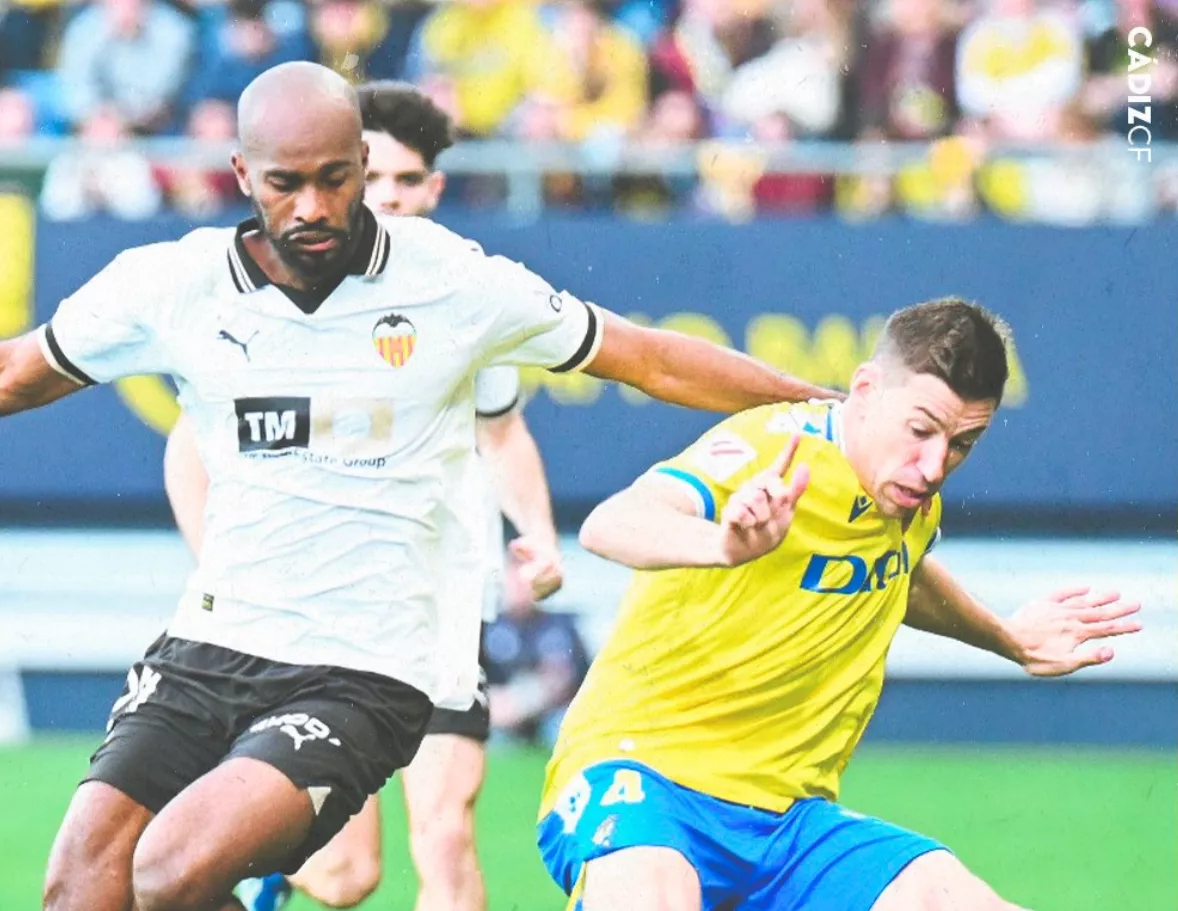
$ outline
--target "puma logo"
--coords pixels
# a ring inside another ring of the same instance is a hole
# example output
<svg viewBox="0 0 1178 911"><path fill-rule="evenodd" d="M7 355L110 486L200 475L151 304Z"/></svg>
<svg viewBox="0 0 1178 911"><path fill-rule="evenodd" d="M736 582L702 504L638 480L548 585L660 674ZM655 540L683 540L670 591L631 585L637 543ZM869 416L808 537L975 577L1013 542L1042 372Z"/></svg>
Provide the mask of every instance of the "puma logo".
<svg viewBox="0 0 1178 911"><path fill-rule="evenodd" d="M217 336L217 340L225 340L241 348L247 360L250 361L248 346L259 332L255 331L245 342L240 341L225 329L221 329Z"/></svg>

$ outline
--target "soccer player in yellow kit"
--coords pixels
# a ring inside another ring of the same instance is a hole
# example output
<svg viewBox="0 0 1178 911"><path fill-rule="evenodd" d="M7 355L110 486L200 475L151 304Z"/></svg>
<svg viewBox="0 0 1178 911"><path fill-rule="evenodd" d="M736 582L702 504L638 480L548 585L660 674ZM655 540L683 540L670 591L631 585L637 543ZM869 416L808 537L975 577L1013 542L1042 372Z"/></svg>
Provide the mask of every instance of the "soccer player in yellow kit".
<svg viewBox="0 0 1178 911"><path fill-rule="evenodd" d="M1033 675L1056 676L1112 659L1112 649L1078 650L1085 641L1136 631L1135 604L1077 589L1032 602L1007 621L987 611L927 555L939 536L940 488L988 428L1007 381L1006 326L975 304L945 298L893 313L871 360L856 369L847 401L770 405L739 413L596 509L580 532L584 547L637 570L615 628L566 716L548 771L537 834L550 874L584 911L917 911L1012 909L938 842L838 806L839 779L877 706L888 649L901 622L957 639L1015 660Z"/></svg>

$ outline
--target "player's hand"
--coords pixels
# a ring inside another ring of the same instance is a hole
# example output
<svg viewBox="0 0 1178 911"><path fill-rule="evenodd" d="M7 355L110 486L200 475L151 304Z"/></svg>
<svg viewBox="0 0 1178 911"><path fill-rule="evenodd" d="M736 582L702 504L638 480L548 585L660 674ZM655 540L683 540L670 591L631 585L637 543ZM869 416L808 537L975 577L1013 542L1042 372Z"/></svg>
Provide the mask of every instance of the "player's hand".
<svg viewBox="0 0 1178 911"><path fill-rule="evenodd" d="M787 534L795 514L796 505L809 481L809 466L799 465L788 482L784 480L795 455L800 439L797 435L791 437L772 465L746 482L729 498L720 518L721 550L724 566L738 566L761 557L779 546Z"/></svg>
<svg viewBox="0 0 1178 911"><path fill-rule="evenodd" d="M1018 644L1017 661L1029 675L1040 677L1051 677L1067 675L1085 667L1105 664L1114 657L1113 649L1105 644L1093 650L1080 650L1087 642L1138 632L1143 626L1132 615L1140 611L1140 603L1121 600L1118 592L1091 593L1088 587L1061 590L1047 597L1029 602L1010 618L1008 626Z"/></svg>
<svg viewBox="0 0 1178 911"><path fill-rule="evenodd" d="M525 535L511 541L508 546L512 555L519 563L520 578L528 584L534 601L541 601L558 591L563 586L563 570L562 557L559 548Z"/></svg>

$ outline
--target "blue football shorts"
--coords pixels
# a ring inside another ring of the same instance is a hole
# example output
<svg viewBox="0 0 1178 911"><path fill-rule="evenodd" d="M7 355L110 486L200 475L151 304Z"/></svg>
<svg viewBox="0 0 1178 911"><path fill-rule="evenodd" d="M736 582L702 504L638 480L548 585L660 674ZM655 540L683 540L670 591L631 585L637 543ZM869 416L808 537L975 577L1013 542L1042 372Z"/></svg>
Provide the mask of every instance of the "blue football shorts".
<svg viewBox="0 0 1178 911"><path fill-rule="evenodd" d="M566 787L556 805L538 824L538 845L549 874L571 898L570 909L580 911L583 865L592 860L629 847L654 846L676 849L697 871L702 889L702 911L869 911L888 884L916 857L945 847L937 842L881 820L855 813L823 798L800 799L783 814L735 804L677 785L647 766L629 761L610 761L587 768Z"/></svg>

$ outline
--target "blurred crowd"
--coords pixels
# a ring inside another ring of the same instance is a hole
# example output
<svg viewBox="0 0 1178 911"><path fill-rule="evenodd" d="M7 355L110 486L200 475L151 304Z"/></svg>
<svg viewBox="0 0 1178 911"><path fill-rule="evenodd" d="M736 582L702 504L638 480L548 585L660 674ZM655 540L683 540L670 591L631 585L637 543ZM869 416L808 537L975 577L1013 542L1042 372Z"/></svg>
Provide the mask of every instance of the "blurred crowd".
<svg viewBox="0 0 1178 911"><path fill-rule="evenodd" d="M413 81L452 114L464 138L570 143L602 167L593 174L548 173L542 182L549 206L619 210L641 218L685 211L737 220L762 215L803 215L832 210L856 219L897 211L933 219L965 219L986 212L1010 219L1081 224L1174 212L1178 180L1127 153L1131 29L1144 26L1153 36L1136 71L1149 76L1151 143L1178 140L1178 0L405 0L89 0L0 0L0 151L37 135L78 135L88 150L57 157L44 172L25 175L49 218L79 218L100 210L133 219L171 208L201 217L241 202L231 173L156 164L119 140L134 136L184 136L223 143L233 139L235 101L249 81L271 65L295 59L318 60L355 81L394 79ZM892 142L925 142L928 151L892 174L778 173L770 165L769 151L812 140L850 142L864 163ZM506 182L493 176L453 181L453 205L501 204ZM693 142L696 173L669 177L656 162ZM1121 148L1112 165L1056 152L1103 145ZM1029 150L1016 155L992 151L1013 143Z"/></svg>

